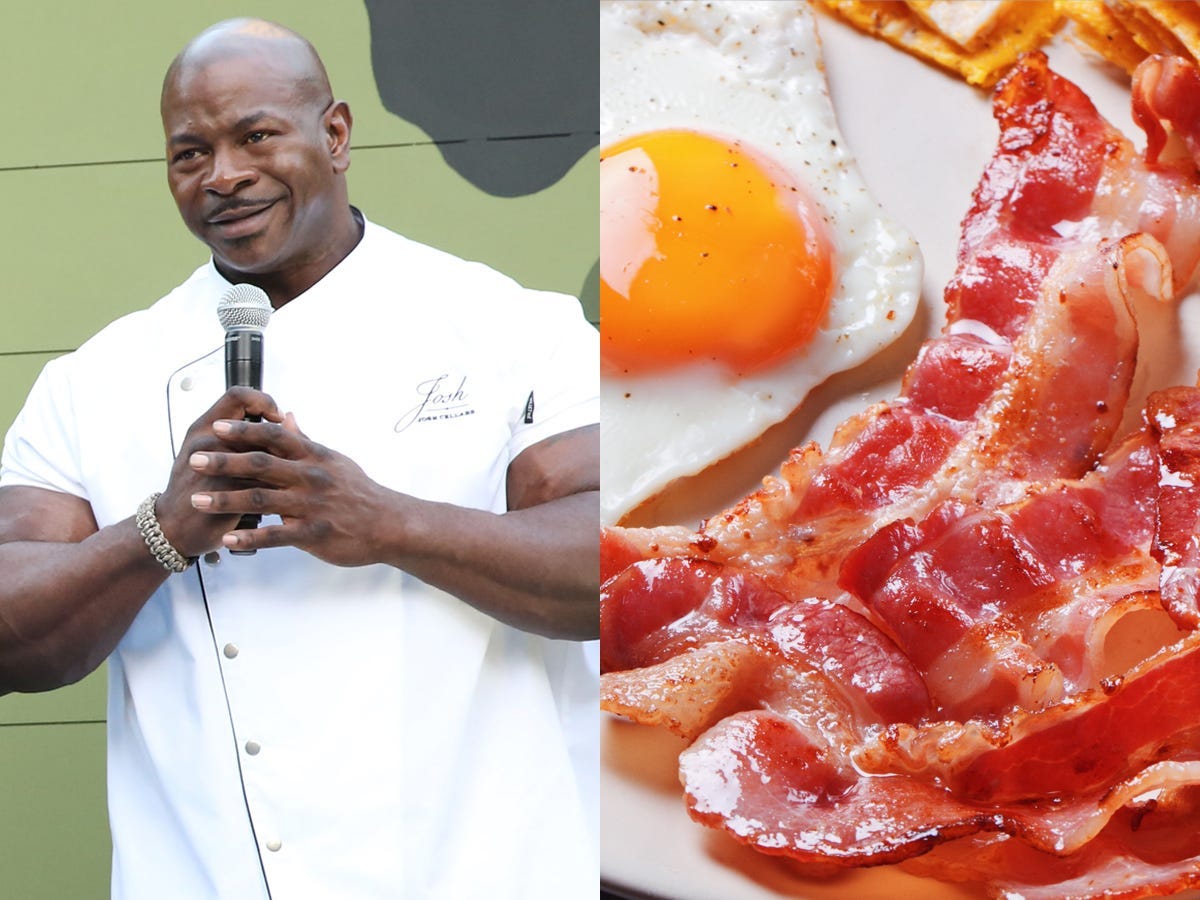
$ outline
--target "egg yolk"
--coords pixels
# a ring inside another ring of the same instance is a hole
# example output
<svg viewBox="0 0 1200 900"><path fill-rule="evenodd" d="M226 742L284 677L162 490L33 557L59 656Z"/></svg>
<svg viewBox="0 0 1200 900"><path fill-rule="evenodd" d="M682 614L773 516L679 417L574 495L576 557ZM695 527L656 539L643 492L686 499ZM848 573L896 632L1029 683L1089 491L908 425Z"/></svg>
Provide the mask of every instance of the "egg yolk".
<svg viewBox="0 0 1200 900"><path fill-rule="evenodd" d="M811 338L828 308L833 278L832 249L818 210L780 167L736 143L685 130L664 130L636 136L606 148L601 154L600 197L602 355L605 371L633 373L659 371L709 359L740 374L763 368L801 349Z"/></svg>

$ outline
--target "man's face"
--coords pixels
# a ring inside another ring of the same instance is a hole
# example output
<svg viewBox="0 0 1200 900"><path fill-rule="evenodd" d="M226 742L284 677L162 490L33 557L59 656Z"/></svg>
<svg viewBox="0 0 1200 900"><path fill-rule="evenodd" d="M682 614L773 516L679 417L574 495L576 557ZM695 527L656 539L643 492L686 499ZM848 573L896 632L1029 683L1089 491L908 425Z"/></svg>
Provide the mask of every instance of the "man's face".
<svg viewBox="0 0 1200 900"><path fill-rule="evenodd" d="M326 106L301 89L292 70L266 56L228 56L200 67L192 64L179 72L168 86L162 104L170 189L186 226L211 249L219 266L235 273L270 275L310 265L326 252L332 217L345 200L336 187L348 161L348 123L343 147L329 121L338 115L338 107Z"/></svg>

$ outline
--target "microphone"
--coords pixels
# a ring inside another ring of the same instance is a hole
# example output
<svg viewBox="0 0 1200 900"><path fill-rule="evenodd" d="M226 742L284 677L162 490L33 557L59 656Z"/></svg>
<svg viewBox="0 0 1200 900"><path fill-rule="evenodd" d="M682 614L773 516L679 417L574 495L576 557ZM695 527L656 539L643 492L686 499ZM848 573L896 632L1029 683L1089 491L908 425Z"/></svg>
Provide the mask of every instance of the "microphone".
<svg viewBox="0 0 1200 900"><path fill-rule="evenodd" d="M218 318L225 331L225 373L226 387L243 386L261 390L263 365L263 331L268 323L272 310L268 296L262 289L250 284L233 285L221 298L217 307ZM237 529L252 529L258 527L261 517L257 514L244 514L238 522ZM234 555L253 555L255 550L230 550ZM261 421L261 416L249 415L248 421Z"/></svg>

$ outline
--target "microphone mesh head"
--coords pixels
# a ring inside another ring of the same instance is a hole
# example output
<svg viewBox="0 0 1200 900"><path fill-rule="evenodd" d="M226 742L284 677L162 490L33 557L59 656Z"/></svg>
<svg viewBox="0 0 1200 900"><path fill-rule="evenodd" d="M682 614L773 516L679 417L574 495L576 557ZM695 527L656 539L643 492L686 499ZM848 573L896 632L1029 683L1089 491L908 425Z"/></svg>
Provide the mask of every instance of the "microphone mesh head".
<svg viewBox="0 0 1200 900"><path fill-rule="evenodd" d="M231 287L221 298L217 307L218 320L226 331L235 328L247 328L261 330L268 324L272 309L268 296L261 288L248 284L239 284Z"/></svg>

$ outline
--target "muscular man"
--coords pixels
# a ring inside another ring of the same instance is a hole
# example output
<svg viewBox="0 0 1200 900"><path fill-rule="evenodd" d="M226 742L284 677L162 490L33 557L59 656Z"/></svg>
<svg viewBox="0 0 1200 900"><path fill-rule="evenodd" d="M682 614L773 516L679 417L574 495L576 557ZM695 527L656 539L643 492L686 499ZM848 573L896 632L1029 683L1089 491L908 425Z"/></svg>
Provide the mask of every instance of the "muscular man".
<svg viewBox="0 0 1200 900"><path fill-rule="evenodd" d="M581 796L571 738L596 710L579 640L597 636L597 337L571 298L524 290L502 275L406 240L364 219L347 201L351 110L333 97L322 63L305 39L270 22L235 19L201 33L172 62L161 93L169 185L185 224L212 252L212 261L148 310L125 317L44 370L5 443L0 495L0 692L46 690L75 681L109 658L109 786L115 898L561 898L596 895L593 811ZM274 309L265 339L266 392L224 388L218 298L243 281L265 289ZM264 515L261 528L237 528L247 511Z"/></svg>

